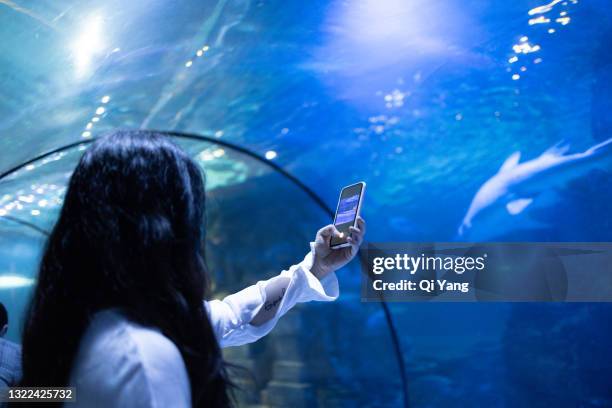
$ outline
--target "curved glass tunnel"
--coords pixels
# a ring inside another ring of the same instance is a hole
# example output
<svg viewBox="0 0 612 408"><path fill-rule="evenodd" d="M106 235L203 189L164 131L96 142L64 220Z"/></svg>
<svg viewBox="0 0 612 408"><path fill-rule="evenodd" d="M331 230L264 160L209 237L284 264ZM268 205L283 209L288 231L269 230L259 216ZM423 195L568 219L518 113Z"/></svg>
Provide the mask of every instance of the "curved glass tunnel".
<svg viewBox="0 0 612 408"><path fill-rule="evenodd" d="M521 214L511 214L501 206L476 223L468 237L457 237L457 229L480 185L493 176L512 153L519 150L523 161L533 159L557 144L577 153L611 137L612 9L605 0L487 2L480 0L316 0L308 3L259 0L181 1L40 1L0 1L0 173L61 146L88 140L115 128L149 128L203 134L247 148L293 174L333 208L340 187L361 179L369 184L364 208L369 241L612 241L612 163L609 158L590 168L572 168L537 185L533 203ZM612 355L606 347L612 340L612 329L602 326L612 315L609 304L417 304L389 304L407 369L410 404L417 407L471 405L498 406L612 406ZM308 304L288 316L269 337L245 349L227 350L229 358L254 370L255 380L243 379L252 392L242 396L244 404L344 406L399 406L402 400L398 361L381 306L358 302L359 271L355 265L340 272L341 298L334 304ZM300 259L315 231L330 218L305 192L268 166L219 144L182 140L182 144L205 165L211 197L209 243L218 296L272 274ZM37 228L48 230L53 224L65 183L80 153L78 146L20 169L0 181L0 298L17 324L22 316L44 238ZM19 340L19 324L11 325L9 339Z"/></svg>
<svg viewBox="0 0 612 408"><path fill-rule="evenodd" d="M302 406L343 404L354 405L400 404L402 398L400 376L388 329L383 320L373 325L374 332L363 331L362 323L379 314L380 305L359 303L359 267L350 267L340 277L343 293L342 299L332 304L301 305L282 319L272 334L252 345L224 350L228 360L248 370L236 370L234 376L242 391L238 394L241 404L268 404L274 406ZM207 188L207 246L208 260L214 281L214 297L219 298L277 274L280 270L300 261L309 249L308 244L320 226L329 222L329 214L295 183L266 163L222 145L205 141L175 137L176 141L200 163L205 171ZM81 143L22 166L0 181L0 199L6 212L0 219L1 242L0 271L0 301L7 305L12 321L20 322L27 306L45 238L57 217L71 172L87 144ZM366 381L371 384L379 383L386 391L374 399L360 392L359 384ZM372 367L370 361L354 358L374 351L378 354L377 367ZM254 208L247 223L235 222L244 217L245 201ZM19 324L12 324L8 339L19 341ZM275 222L279 215L283 214L283 222Z"/></svg>

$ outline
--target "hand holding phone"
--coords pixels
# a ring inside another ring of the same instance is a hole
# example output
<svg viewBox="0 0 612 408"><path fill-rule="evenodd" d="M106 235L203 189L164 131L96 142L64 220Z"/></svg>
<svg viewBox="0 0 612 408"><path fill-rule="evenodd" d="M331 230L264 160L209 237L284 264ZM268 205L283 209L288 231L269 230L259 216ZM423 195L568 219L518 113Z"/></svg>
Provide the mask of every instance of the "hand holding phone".
<svg viewBox="0 0 612 408"><path fill-rule="evenodd" d="M365 235L366 227L364 219L359 216L360 209L365 183L356 183L358 184L346 187L342 191L333 224L324 227L318 231L316 238L312 273L320 279L329 273L341 268L353 259L357 253ZM359 196L356 202L354 198L356 192Z"/></svg>
<svg viewBox="0 0 612 408"><path fill-rule="evenodd" d="M363 218L358 216L356 226L349 227L351 235L347 240L347 246L330 248L330 242L333 236L339 234L335 226L331 224L319 230L316 237L313 264L311 271L316 277L320 279L330 273L339 269L349 263L356 255L363 240L366 229L366 224Z"/></svg>

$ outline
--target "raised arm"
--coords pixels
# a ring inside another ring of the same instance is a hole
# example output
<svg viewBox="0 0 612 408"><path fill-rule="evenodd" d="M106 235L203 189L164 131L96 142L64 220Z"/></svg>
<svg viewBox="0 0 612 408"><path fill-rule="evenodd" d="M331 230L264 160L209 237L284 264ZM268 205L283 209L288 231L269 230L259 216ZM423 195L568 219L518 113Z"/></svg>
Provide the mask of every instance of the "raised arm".
<svg viewBox="0 0 612 408"><path fill-rule="evenodd" d="M311 250L301 262L282 272L277 276L265 281L261 281L223 299L205 302L217 339L222 347L235 346L253 342L270 332L278 320L282 316L297 303L315 300L320 301L333 301L339 296L338 282L334 272L348 263L357 253L365 232L365 222L359 217L356 228L351 229L350 246L338 249L330 249L329 242L332 236L339 233L331 224L318 231L315 241L310 244Z"/></svg>

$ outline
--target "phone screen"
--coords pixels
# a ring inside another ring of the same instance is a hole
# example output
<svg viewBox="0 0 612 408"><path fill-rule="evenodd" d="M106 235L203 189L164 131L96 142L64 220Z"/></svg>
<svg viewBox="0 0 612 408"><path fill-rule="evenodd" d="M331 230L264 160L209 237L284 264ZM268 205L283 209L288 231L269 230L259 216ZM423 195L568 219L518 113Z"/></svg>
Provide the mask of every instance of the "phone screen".
<svg viewBox="0 0 612 408"><path fill-rule="evenodd" d="M330 246L335 246L347 243L346 240L350 234L349 226L354 226L358 211L364 184L362 183L358 183L344 188L341 193L334 220L334 224L338 230L342 235L342 237L335 236L331 239Z"/></svg>

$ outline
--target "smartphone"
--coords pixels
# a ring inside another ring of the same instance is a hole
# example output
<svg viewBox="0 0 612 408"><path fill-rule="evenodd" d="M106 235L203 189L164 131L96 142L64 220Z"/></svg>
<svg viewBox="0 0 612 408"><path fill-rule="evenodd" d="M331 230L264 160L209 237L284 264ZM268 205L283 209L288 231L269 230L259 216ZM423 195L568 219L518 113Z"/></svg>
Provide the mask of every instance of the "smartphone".
<svg viewBox="0 0 612 408"><path fill-rule="evenodd" d="M358 183L344 187L341 191L333 222L336 228L340 232L340 236L333 236L330 242L330 248L340 248L349 246L347 239L350 235L349 227L356 225L357 219L360 213L361 207L366 186L366 182L358 182Z"/></svg>

